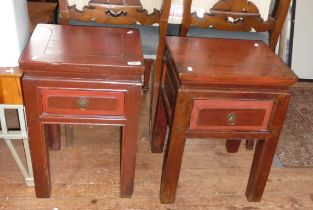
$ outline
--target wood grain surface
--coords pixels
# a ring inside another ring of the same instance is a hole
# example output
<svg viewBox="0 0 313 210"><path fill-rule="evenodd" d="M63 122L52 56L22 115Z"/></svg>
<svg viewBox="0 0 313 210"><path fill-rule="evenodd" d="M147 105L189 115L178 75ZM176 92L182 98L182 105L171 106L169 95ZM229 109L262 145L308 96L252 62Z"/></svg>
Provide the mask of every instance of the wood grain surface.
<svg viewBox="0 0 313 210"><path fill-rule="evenodd" d="M20 81L23 74L23 71L18 67L11 68L4 67L0 67L0 104L23 104L23 102L21 90L21 81Z"/></svg>
<svg viewBox="0 0 313 210"><path fill-rule="evenodd" d="M27 2L29 18L30 22L30 32L34 32L33 31L38 23L53 23L55 15L54 14L56 11L57 3L41 2Z"/></svg>
<svg viewBox="0 0 313 210"><path fill-rule="evenodd" d="M62 143L60 151L50 151L51 171L53 190L51 199L35 199L34 189L26 186L20 172L3 141L0 141L0 207L4 209L32 209L36 210L57 208L61 209L158 209L165 210L172 209L176 210L215 209L302 209L309 210L313 208L313 181L312 176L313 168L277 168L273 167L269 179L262 201L258 203L249 203L243 195L250 168L253 152L245 150L243 143L237 154L228 154L225 149L225 140L201 139L187 139L176 201L174 204L166 205L159 204L159 187L163 154L151 154L148 137L148 107L149 97L146 93L143 98L143 104L141 110L141 124L140 137L138 141L138 150L134 193L132 199L125 199L119 198L119 164L119 141L118 128L97 126L75 126L75 147L65 147L64 127L62 127ZM16 142L19 153L23 151L22 145Z"/></svg>

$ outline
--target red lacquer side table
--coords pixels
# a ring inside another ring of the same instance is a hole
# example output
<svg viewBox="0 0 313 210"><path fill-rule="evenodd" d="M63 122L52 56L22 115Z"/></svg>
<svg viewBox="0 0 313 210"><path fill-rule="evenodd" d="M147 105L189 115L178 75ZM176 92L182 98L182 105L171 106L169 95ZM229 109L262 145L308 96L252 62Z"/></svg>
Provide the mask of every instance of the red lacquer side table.
<svg viewBox="0 0 313 210"><path fill-rule="evenodd" d="M121 197L131 197L133 189L135 169L136 149L138 133L138 124L142 79L144 68L139 31L134 29L125 29L97 27L65 26L40 24L36 28L20 59L20 65L24 72L22 83L29 131L30 147L33 164L35 183L36 197L50 197L51 188L47 144L45 136L45 126L55 124L96 124L121 126L122 142L121 140L120 187Z"/></svg>
<svg viewBox="0 0 313 210"><path fill-rule="evenodd" d="M204 138L208 137L234 139L258 139L246 191L247 201L260 201L265 187L289 102L290 98L287 88L298 80L290 70L263 42L257 41L175 37L167 37L167 48L165 52L161 86L152 138L152 152L162 152L167 126L169 126L169 136L164 158L160 194L161 203L174 203L186 138ZM238 140L227 140L228 152L239 146Z"/></svg>

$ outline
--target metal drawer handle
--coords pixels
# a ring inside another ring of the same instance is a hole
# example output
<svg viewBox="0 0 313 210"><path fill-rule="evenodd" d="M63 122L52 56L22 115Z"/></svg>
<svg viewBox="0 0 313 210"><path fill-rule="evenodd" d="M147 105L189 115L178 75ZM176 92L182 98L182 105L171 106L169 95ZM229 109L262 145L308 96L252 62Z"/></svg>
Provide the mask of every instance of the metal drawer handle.
<svg viewBox="0 0 313 210"><path fill-rule="evenodd" d="M88 99L86 98L80 98L77 103L79 109L82 110L86 110L88 107Z"/></svg>
<svg viewBox="0 0 313 210"><path fill-rule="evenodd" d="M227 121L229 126L234 126L236 123L237 115L235 113L231 113L227 115Z"/></svg>

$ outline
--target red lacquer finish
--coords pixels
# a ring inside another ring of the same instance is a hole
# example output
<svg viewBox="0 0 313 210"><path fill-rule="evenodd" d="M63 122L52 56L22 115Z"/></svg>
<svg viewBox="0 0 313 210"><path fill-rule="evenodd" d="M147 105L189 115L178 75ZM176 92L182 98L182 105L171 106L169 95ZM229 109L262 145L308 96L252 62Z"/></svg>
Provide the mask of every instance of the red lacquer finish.
<svg viewBox="0 0 313 210"><path fill-rule="evenodd" d="M290 98L288 91L288 86L296 82L297 78L283 62L263 43L254 41L217 39L167 37L167 47L164 57L164 67L162 73L162 81L152 136L151 152L162 152L165 139L167 126L169 126L168 142L164 156L160 192L160 199L162 203L174 203L186 138L229 138L226 143L227 151L231 153L237 152L240 145L240 139L258 139L246 191L247 201L260 201L266 184L275 151L277 145Z"/></svg>
<svg viewBox="0 0 313 210"><path fill-rule="evenodd" d="M43 112L47 113L56 114L65 114L88 115L101 115L116 116L124 114L124 92L95 91L83 91L63 90L43 89L42 92L42 96Z"/></svg>
<svg viewBox="0 0 313 210"><path fill-rule="evenodd" d="M266 130L268 126L269 121L271 114L273 103L273 101L242 100L227 100L210 99L206 100L194 100L193 107L191 114L190 124L189 129L201 130L210 129L233 130L245 130L249 131L256 130Z"/></svg>
<svg viewBox="0 0 313 210"><path fill-rule="evenodd" d="M34 32L20 59L20 65L25 74L23 78L23 91L25 98L25 103L34 173L36 196L40 198L46 198L50 196L51 190L49 162L47 146L52 131L59 132L56 124L96 124L122 126L121 133L120 192L121 197L131 197L133 190L135 170L136 150L138 134L139 114L141 90L144 65L140 42L140 35L137 29L129 29L63 26L57 25L38 25ZM59 149L60 145L55 142L51 144L54 149ZM55 134L53 139L60 138Z"/></svg>

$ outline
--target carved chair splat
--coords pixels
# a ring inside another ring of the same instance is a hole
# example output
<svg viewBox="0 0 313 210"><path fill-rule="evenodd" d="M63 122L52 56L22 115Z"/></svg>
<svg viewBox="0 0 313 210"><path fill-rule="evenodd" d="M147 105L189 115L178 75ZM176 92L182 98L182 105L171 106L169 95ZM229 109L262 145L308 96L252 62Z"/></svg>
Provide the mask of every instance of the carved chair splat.
<svg viewBox="0 0 313 210"><path fill-rule="evenodd" d="M264 20L261 16L257 7L252 1L244 0L219 0L212 8L209 12L204 14L203 18L198 17L196 13L191 13L192 0L184 0L184 8L180 36L186 36L191 26L203 28L209 28L227 31L239 31L248 32L252 31L259 32L268 32L268 43L272 50L274 51L288 11L291 0L274 0L274 6L267 20Z"/></svg>

